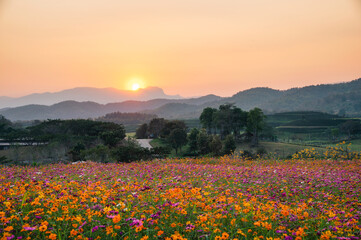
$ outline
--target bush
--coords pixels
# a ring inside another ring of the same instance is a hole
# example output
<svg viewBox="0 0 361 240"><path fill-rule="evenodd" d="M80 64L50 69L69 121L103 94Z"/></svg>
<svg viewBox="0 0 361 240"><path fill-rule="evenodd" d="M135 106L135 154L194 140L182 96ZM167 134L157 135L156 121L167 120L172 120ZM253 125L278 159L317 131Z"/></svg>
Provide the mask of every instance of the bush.
<svg viewBox="0 0 361 240"><path fill-rule="evenodd" d="M233 136L234 135L227 135L227 136L224 141L223 153L226 154L232 154L236 148L236 145L235 140Z"/></svg>
<svg viewBox="0 0 361 240"><path fill-rule="evenodd" d="M149 149L131 146L121 146L112 151L112 155L114 159L118 162L125 162L127 163L139 160L147 160L151 158L151 153Z"/></svg>

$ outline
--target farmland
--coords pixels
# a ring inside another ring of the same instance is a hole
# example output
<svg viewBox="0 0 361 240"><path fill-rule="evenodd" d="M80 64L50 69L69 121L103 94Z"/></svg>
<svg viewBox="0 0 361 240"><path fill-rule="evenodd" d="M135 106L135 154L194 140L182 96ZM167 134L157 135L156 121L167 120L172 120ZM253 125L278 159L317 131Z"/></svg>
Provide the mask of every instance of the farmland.
<svg viewBox="0 0 361 240"><path fill-rule="evenodd" d="M246 160L232 155L219 158L177 159L167 159L125 164L87 162L75 164L54 164L35 167L5 166L0 167L0 239L174 239L356 239L360 238L361 180L361 161L336 159Z"/></svg>

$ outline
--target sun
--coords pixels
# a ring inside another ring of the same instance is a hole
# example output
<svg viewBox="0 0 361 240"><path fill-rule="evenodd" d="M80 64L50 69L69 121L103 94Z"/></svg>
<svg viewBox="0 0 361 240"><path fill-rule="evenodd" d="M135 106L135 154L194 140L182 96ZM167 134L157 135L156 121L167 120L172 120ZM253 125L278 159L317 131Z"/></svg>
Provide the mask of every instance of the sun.
<svg viewBox="0 0 361 240"><path fill-rule="evenodd" d="M133 83L132 85L132 89L133 91L137 91L140 87L140 84L138 83Z"/></svg>

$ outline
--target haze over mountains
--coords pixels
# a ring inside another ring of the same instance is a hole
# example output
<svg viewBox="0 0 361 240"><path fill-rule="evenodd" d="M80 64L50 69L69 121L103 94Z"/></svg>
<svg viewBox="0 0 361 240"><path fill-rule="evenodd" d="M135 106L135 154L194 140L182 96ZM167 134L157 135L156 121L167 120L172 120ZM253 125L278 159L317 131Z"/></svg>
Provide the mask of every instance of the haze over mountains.
<svg viewBox="0 0 361 240"><path fill-rule="evenodd" d="M19 107L4 109L0 110L0 114L11 120L30 120L86 118L96 118L112 112L139 112L155 114L161 117L172 119L176 118L183 119L198 118L200 114L205 107L211 107L218 108L219 104L232 103L244 110L248 110L257 107L263 109L265 113L270 113L290 111L319 111L333 113L345 112L350 116L361 116L361 78L350 82L335 84L330 84L302 87L304 88L294 88L282 91L269 88L254 88L239 92L232 96L223 98L215 95L209 95L197 98L182 99L178 96L167 96L160 88L151 89L155 92L164 96L159 99L155 99L144 101L127 101L101 104L117 97L115 94L107 94L100 96L96 95L89 95L93 101L79 102L83 100L71 101L64 101L50 106L33 104ZM145 96L137 95L139 99L151 96L145 89ZM86 88L88 93L97 90L89 88ZM0 99L1 105L4 107L9 106L3 103L3 99ZM78 99L85 96L71 96ZM55 96L50 101L56 101Z"/></svg>
<svg viewBox="0 0 361 240"><path fill-rule="evenodd" d="M87 101L91 101L103 104L115 102L120 102L128 100L132 100L145 101L153 99L179 99L183 97L176 95L166 95L162 89L157 87L150 87L136 91L125 90L121 90L114 88L100 88L80 87L78 88L74 88L52 93L48 92L44 93L36 93L17 98L5 97L0 97L0 108L17 107L26 105L30 104L47 105L52 105L64 101L69 101L69 100L81 102Z"/></svg>

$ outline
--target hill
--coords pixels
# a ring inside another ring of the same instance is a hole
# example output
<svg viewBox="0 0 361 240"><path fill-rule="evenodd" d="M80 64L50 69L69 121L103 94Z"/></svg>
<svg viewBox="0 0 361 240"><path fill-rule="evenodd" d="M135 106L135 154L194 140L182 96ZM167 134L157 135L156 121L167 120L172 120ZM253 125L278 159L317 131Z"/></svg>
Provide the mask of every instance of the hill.
<svg viewBox="0 0 361 240"><path fill-rule="evenodd" d="M128 100L132 100L145 101L153 99L181 99L180 95L166 95L162 89L157 87L150 87L136 91L121 90L114 88L99 88L82 87L78 88L74 88L52 93L49 92L45 93L37 93L17 98L4 97L0 97L0 108L11 107L16 107L30 104L43 105L50 105L65 101L79 101L77 102L91 101L96 102L101 104L105 104L115 102L120 102Z"/></svg>
<svg viewBox="0 0 361 240"><path fill-rule="evenodd" d="M95 102L86 102L68 101L55 104L50 106L40 105L28 105L20 107L4 109L0 110L0 114L11 120L17 120L52 119L57 118L61 119L82 118L97 118L106 114L114 112L127 112L131 113L138 112L157 115L157 116L172 119L189 119L198 118L200 114L205 107L213 107L218 108L219 105L226 103L232 103L244 110L248 110L257 107L261 108L267 114L296 111L319 111L334 114L346 115L354 117L361 116L361 78L347 83L317 85L291 89L282 91L269 88L255 88L239 92L232 96L223 98L215 95L209 95L197 98L183 99L156 99L145 101L128 101L104 104L100 104Z"/></svg>

